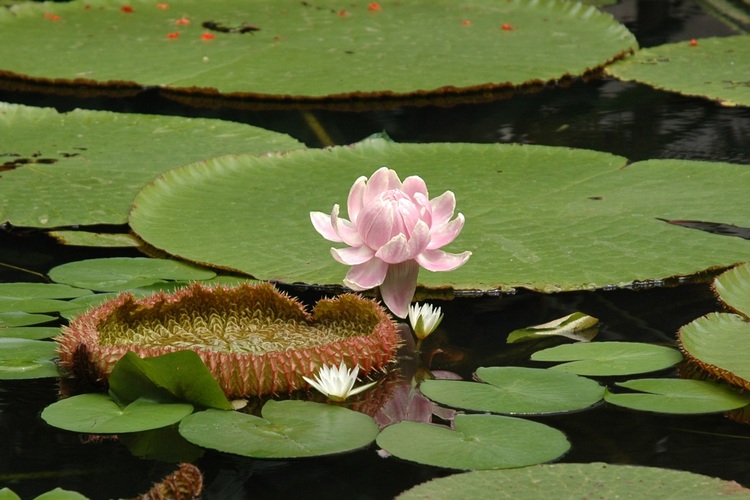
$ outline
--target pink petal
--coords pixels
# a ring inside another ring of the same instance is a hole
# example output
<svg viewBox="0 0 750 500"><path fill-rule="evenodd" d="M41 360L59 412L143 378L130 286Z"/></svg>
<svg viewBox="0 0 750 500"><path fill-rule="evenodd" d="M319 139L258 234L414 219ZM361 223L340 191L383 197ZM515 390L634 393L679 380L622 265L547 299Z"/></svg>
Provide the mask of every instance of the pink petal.
<svg viewBox="0 0 750 500"><path fill-rule="evenodd" d="M453 241L461 231L464 225L465 220L463 215L459 213L456 219L440 226L432 228L430 234L430 241L426 248L432 250L439 248Z"/></svg>
<svg viewBox="0 0 750 500"><path fill-rule="evenodd" d="M339 240L350 246L361 246L363 243L356 226L349 221L338 217L339 211L339 205L335 204L330 217L330 222L333 229L337 234L340 239Z"/></svg>
<svg viewBox="0 0 750 500"><path fill-rule="evenodd" d="M382 284L386 276L389 265L383 261L377 258L373 258L367 262L353 266L346 275L344 282L347 286L357 291L369 289Z"/></svg>
<svg viewBox="0 0 750 500"><path fill-rule="evenodd" d="M416 261L410 260L399 264L389 265L387 271L384 281L380 286L381 296L384 302L396 317L405 318L408 314L408 309L415 292L416 288L419 267Z"/></svg>
<svg viewBox="0 0 750 500"><path fill-rule="evenodd" d="M310 212L310 218L313 225L317 232L321 234L327 240L335 242L341 242L343 241L338 235L332 225L330 216L321 212ZM337 205L335 205L334 210L336 209Z"/></svg>
<svg viewBox="0 0 750 500"><path fill-rule="evenodd" d="M367 246L361 246L359 247L349 247L341 249L331 248L331 253L334 259L340 263L352 266L362 264L370 260L375 256L375 252Z"/></svg>
<svg viewBox="0 0 750 500"><path fill-rule="evenodd" d="M367 182L364 194L363 195L363 205L367 205L369 203L375 198L384 192L389 190L401 188L401 183L396 172L386 167L380 167L370 178Z"/></svg>
<svg viewBox="0 0 750 500"><path fill-rule="evenodd" d="M416 193L413 199L416 204L417 210L419 214L420 219L426 222L428 226L432 226L432 206L428 198L424 195L420 193Z"/></svg>
<svg viewBox="0 0 750 500"><path fill-rule="evenodd" d="M390 264L397 264L409 259L409 243L405 235L400 233L379 248L375 254L376 257Z"/></svg>
<svg viewBox="0 0 750 500"><path fill-rule="evenodd" d="M408 195L413 198L416 193L419 193L425 197L429 199L428 191L425 182L421 177L417 176L411 176L404 179L402 189Z"/></svg>
<svg viewBox="0 0 750 500"><path fill-rule="evenodd" d="M416 262L429 271L451 271L463 265L468 260L473 252L468 251L458 254L447 253L441 250L426 250L416 257Z"/></svg>
<svg viewBox="0 0 750 500"><path fill-rule="evenodd" d="M409 257L411 260L428 248L431 238L430 228L426 222L419 220L413 228L409 242Z"/></svg>
<svg viewBox="0 0 750 500"><path fill-rule="evenodd" d="M432 208L432 227L438 227L447 223L453 216L455 210L456 202L454 193L450 191L446 191L446 192L430 201Z"/></svg>
<svg viewBox="0 0 750 500"><path fill-rule="evenodd" d="M364 205L364 196L367 178L365 176L361 176L354 183L349 193L347 204L348 215L352 223L356 224L358 216Z"/></svg>

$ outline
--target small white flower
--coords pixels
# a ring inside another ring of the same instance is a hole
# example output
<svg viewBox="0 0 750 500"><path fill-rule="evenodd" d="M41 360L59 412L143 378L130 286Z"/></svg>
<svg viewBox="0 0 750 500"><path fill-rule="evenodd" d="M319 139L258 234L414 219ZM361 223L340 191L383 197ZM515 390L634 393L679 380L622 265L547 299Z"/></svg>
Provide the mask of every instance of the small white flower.
<svg viewBox="0 0 750 500"><path fill-rule="evenodd" d="M354 389L353 388L359 369L358 365L349 371L343 360L342 360L338 368L334 366L322 366L313 380L303 376L303 379L313 386L316 389L328 397L331 401L343 401L350 396L357 394L375 385L376 382L369 383Z"/></svg>
<svg viewBox="0 0 750 500"><path fill-rule="evenodd" d="M443 315L440 307L434 307L429 304L420 305L415 303L409 307L408 317L417 339L422 340L431 334L439 325L443 318Z"/></svg>

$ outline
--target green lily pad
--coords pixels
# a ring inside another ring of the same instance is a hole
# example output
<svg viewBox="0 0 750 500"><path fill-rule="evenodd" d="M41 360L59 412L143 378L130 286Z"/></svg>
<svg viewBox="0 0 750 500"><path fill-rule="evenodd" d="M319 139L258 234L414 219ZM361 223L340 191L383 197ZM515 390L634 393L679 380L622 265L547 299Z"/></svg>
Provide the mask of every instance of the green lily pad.
<svg viewBox="0 0 750 500"><path fill-rule="evenodd" d="M238 270L260 279L313 284L340 284L348 268L330 257L331 244L318 235L309 220L309 211L330 211L336 202L345 207L350 186L360 175L369 175L385 164L403 176L422 175L433 197L451 189L457 197L457 209L467 220L462 233L445 250L474 252L465 266L448 273L420 272L419 280L424 286L460 289L489 289L523 287L543 291L584 289L694 273L718 266L727 266L746 259L750 248L747 241L663 223L659 218L721 221L750 227L750 168L740 165L662 159L626 165L627 159L600 152L539 146L464 144L399 144L374 138L348 147L298 151L266 157L239 156L218 158L169 171L144 189L135 200L130 222L136 233L153 246L186 259Z"/></svg>
<svg viewBox="0 0 750 500"><path fill-rule="evenodd" d="M76 261L58 266L49 271L48 276L54 281L99 291L122 291L161 283L165 280L174 280L181 281L210 279L216 275L213 271L178 261L163 259L117 257Z"/></svg>
<svg viewBox="0 0 750 500"><path fill-rule="evenodd" d="M426 380L420 384L420 391L429 398L444 405L476 411L485 411L508 414L537 414L558 413L579 410L592 406L601 400L604 394L604 387L592 380L569 373L522 367L481 367L476 372L476 376L485 383L479 383L449 380Z"/></svg>
<svg viewBox="0 0 750 500"><path fill-rule="evenodd" d="M713 286L721 299L724 302L735 311L743 315L747 318L750 318L750 264L746 263L727 271L714 280Z"/></svg>
<svg viewBox="0 0 750 500"><path fill-rule="evenodd" d="M42 314L35 314L18 311L12 312L0 312L0 327L18 327L44 323L58 319L54 316Z"/></svg>
<svg viewBox="0 0 750 500"><path fill-rule="evenodd" d="M741 316L727 313L713 313L697 319L682 327L677 335L682 348L691 359L698 362L701 366L715 376L720 377L735 385L750 389L750 365L748 361L750 357L750 323Z"/></svg>
<svg viewBox="0 0 750 500"><path fill-rule="evenodd" d="M566 344L538 351L531 355L531 359L535 361L554 362L567 362L562 364L553 366L549 369L591 376L617 376L651 372L668 368L682 361L682 355L678 350L663 346L633 342L613 342Z"/></svg>
<svg viewBox="0 0 750 500"><path fill-rule="evenodd" d="M201 446L229 453L259 458L279 458L306 457L346 452L366 446L374 440L377 433L377 425L371 417L342 407L305 401L293 400L276 401L270 400L262 408L262 418L237 412L214 410L208 410L196 413L184 419L180 424L180 434L189 441Z"/></svg>
<svg viewBox="0 0 750 500"><path fill-rule="evenodd" d="M136 238L129 234L111 233L98 233L79 230L61 230L57 231L51 231L47 233L56 239L61 243L73 246L98 247L114 248L133 247L138 247L142 244Z"/></svg>
<svg viewBox="0 0 750 500"><path fill-rule="evenodd" d="M539 423L512 417L492 415L470 415L458 414L455 418L455 430L432 424L403 421L387 427L381 431L376 440L380 447L399 458L427 465L457 469L495 469L520 467L552 461L568 451L571 445L560 431Z"/></svg>
<svg viewBox="0 0 750 500"><path fill-rule="evenodd" d="M512 331L507 338L507 343L515 343L522 342L555 336L559 336L569 338L573 340L587 342L591 341L598 333L596 326L600 321L596 318L580 312L576 312L546 323Z"/></svg>
<svg viewBox="0 0 750 500"><path fill-rule="evenodd" d="M41 414L42 419L50 425L58 428L76 432L100 434L115 434L141 431L165 427L180 421L193 411L193 405L181 403L164 404L144 399L140 399L122 408L118 405L107 395L96 393L89 393L73 396L53 403L45 408Z"/></svg>
<svg viewBox="0 0 750 500"><path fill-rule="evenodd" d="M115 365L109 378L110 394L122 407L142 398L159 401L179 400L203 407L231 410L232 406L224 394L219 385L201 359L194 351L186 350L143 359L132 352L126 353Z"/></svg>
<svg viewBox="0 0 750 500"><path fill-rule="evenodd" d="M44 493L34 498L34 500L88 500L88 498L80 493L73 491L63 489L59 487Z"/></svg>
<svg viewBox="0 0 750 500"><path fill-rule="evenodd" d="M638 51L632 56L617 62L606 69L609 74L621 80L644 83L659 89L667 90L690 96L698 96L714 100L725 106L750 106L750 84L747 68L750 63L750 34L730 37L697 39L695 45L689 41L668 44Z"/></svg>
<svg viewBox="0 0 750 500"><path fill-rule="evenodd" d="M119 294L115 292L109 292L107 293L97 293L73 299L69 302L73 307L60 313L62 317L69 320L78 315L90 309L116 297ZM132 293L129 289L128 292Z"/></svg>
<svg viewBox="0 0 750 500"><path fill-rule="evenodd" d="M667 499L732 497L737 498L750 498L750 490L744 488L737 483L688 472L661 468L597 463L579 464L573 463L543 465L498 471L474 471L431 480L412 488L398 496L398 500L471 498L479 500L559 498L600 498L604 499L627 498L658 498Z"/></svg>
<svg viewBox="0 0 750 500"><path fill-rule="evenodd" d="M56 364L51 360L57 357L57 344L53 342L15 338L0 338L0 379L6 380L15 379L28 379L60 376Z"/></svg>
<svg viewBox="0 0 750 500"><path fill-rule="evenodd" d="M150 86L178 97L223 93L236 98L269 99L277 106L291 100L318 101L334 100L339 105L354 98L425 97L485 92L529 83L536 85L590 72L638 47L632 34L609 15L577 3L549 0L539 2L479 0L457 4L453 1L415 0L407 2L381 0L376 10L366 2L347 4L332 0L309 2L279 0L254 6L252 12L232 1L181 0L178 6L161 10L148 0L131 0L129 13L121 11L122 2L111 0L85 0L62 5L21 4L0 12L0 74L39 84L93 87L103 93ZM57 57L44 57L53 50Z"/></svg>
<svg viewBox="0 0 750 500"><path fill-rule="evenodd" d="M0 283L0 312L6 312L21 311L30 313L51 312L57 312L73 308L69 301L59 300L57 299L71 298L89 295L92 291L60 284L34 283Z"/></svg>
<svg viewBox="0 0 750 500"><path fill-rule="evenodd" d="M105 224L124 224L133 198L142 187L159 174L173 167L219 155L234 153L261 153L302 147L300 143L285 135L225 121L76 110L68 113L59 113L52 109L30 107L0 103L0 135L3 139L4 166L12 169L4 171L0 188L0 222L8 221L17 226L49 228L63 226ZM0 18L8 18L9 9L0 9ZM6 34L4 22L0 21L0 38ZM38 5L40 10L55 9L55 5ZM101 53L112 61L113 54ZM139 60L131 53L127 60Z"/></svg>
<svg viewBox="0 0 750 500"><path fill-rule="evenodd" d="M645 411L676 414L693 414L722 412L744 407L750 404L750 393L741 393L730 388L726 385L708 381L687 379L665 379L640 379L617 383L615 385L641 392L636 394L632 393L613 393L608 391L605 395L605 400L609 403L628 408Z"/></svg>
<svg viewBox="0 0 750 500"><path fill-rule="evenodd" d="M0 328L0 338L16 338L34 340L40 340L49 338L60 334L60 327L35 327L8 327Z"/></svg>

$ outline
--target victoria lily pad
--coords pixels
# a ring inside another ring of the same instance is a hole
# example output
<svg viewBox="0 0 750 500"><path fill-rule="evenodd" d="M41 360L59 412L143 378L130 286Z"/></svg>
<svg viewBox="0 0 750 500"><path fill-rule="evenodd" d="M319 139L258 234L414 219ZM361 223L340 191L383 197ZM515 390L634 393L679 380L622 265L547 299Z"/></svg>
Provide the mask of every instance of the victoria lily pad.
<svg viewBox="0 0 750 500"><path fill-rule="evenodd" d="M167 10L148 0L131 0L128 13L121 10L122 3L115 0L80 0L61 5L24 3L0 11L0 75L29 84L79 86L104 93L136 90L146 85L176 96L228 94L254 101L266 99L277 105L296 100L310 101L397 98L488 92L498 88L514 88L526 83L539 84L591 72L638 47L632 34L609 15L579 3L550 0L537 1L513 0L499 4L492 0L465 2L424 0L400 1L381 0L374 9L366 3L346 4L332 0L309 2L281 0L256 4L251 11L233 1L182 0ZM53 50L57 57L44 57Z"/></svg>
<svg viewBox="0 0 750 500"><path fill-rule="evenodd" d="M512 417L493 415L471 415L457 414L454 421L454 429L432 424L404 421L387 427L377 436L377 445L397 457L422 464L455 469L496 469L520 467L547 462L557 459L569 450L570 444L562 432L539 423Z"/></svg>
<svg viewBox="0 0 750 500"><path fill-rule="evenodd" d="M607 392L604 399L609 403L633 409L647 411L664 413L687 414L722 412L744 407L750 404L750 393L742 393L725 385L709 381L686 379L668 379L640 379L617 383L617 386L638 391L638 393L617 393Z"/></svg>
<svg viewBox="0 0 750 500"><path fill-rule="evenodd" d="M397 500L470 498L479 500L554 498L661 498L668 499L691 498L714 498L728 496L735 498L750 498L750 491L734 482L683 471L650 467L596 463L581 464L577 463L543 465L498 471L474 471L435 479L419 485L399 495Z"/></svg>
<svg viewBox="0 0 750 500"><path fill-rule="evenodd" d="M57 335L61 332L59 327L39 327L29 326L27 327L0 327L0 338L14 338L36 340L40 340L52 337Z"/></svg>
<svg viewBox="0 0 750 500"><path fill-rule="evenodd" d="M180 424L180 434L189 441L200 446L234 454L259 458L279 458L306 457L333 454L354 450L366 446L374 440L378 430L375 421L369 416L338 406L295 400L276 401L271 399L262 408L262 418L237 412L216 410L198 412L184 419Z"/></svg>
<svg viewBox="0 0 750 500"><path fill-rule="evenodd" d="M725 272L714 280L713 287L723 302L724 302L735 311L743 315L747 318L750 318L750 264L746 263Z"/></svg>
<svg viewBox="0 0 750 500"><path fill-rule="evenodd" d="M34 283L24 283L0 283L0 312L6 312L21 311L30 313L51 312L63 311L74 307L67 301L58 299L74 298L91 294L90 290L82 289L60 284Z"/></svg>
<svg viewBox="0 0 750 500"><path fill-rule="evenodd" d="M574 374L540 369L517 367L482 367L477 370L476 375L483 383L446 380L426 380L420 384L420 390L424 395L437 402L448 406L478 411L486 411L509 414L537 414L565 412L583 409L593 405L600 401L604 394L604 388L596 382Z"/></svg>
<svg viewBox="0 0 750 500"><path fill-rule="evenodd" d="M0 312L0 328L9 327L18 327L44 323L57 319L53 316L44 314L28 313L21 311L14 311L12 312Z"/></svg>
<svg viewBox="0 0 750 500"><path fill-rule="evenodd" d="M750 390L750 365L748 361L750 357L750 323L743 316L726 313L713 313L697 319L681 328L678 334L680 345L690 360L696 362L699 366L713 375L721 378L736 386Z"/></svg>
<svg viewBox="0 0 750 500"><path fill-rule="evenodd" d="M335 203L344 205L353 181L386 165L404 176L420 174L433 194L453 190L466 222L462 232L445 250L474 252L467 264L449 273L422 272L418 279L424 286L490 290L523 287L544 291L587 289L690 274L719 266L729 266L746 259L750 248L745 240L697 231L666 223L659 219L709 220L750 226L750 169L743 165L674 160L657 160L628 164L625 158L592 151L550 147L492 144L399 144L373 138L353 146L316 150L303 150L263 157L241 156L219 158L171 170L146 187L136 198L129 222L138 235L153 246L185 259L242 271L259 279L314 284L340 284L348 268L330 258L331 243L319 236L310 222L309 211L330 211ZM550 239L550 234L566 235Z"/></svg>
<svg viewBox="0 0 750 500"><path fill-rule="evenodd" d="M643 343L629 342L598 342L596 343L583 343L562 345L535 352L530 358L535 361L556 362L566 362L550 368L554 370L558 370L582 375L597 376L616 376L650 372L665 369L675 365L682 360L682 356L678 350L662 346Z"/></svg>
<svg viewBox="0 0 750 500"><path fill-rule="evenodd" d="M52 361L57 355L55 342L13 338L0 338L0 379L25 379L55 377L59 375L56 364Z"/></svg>
<svg viewBox="0 0 750 500"><path fill-rule="evenodd" d="M51 279L57 282L99 291L121 291L161 283L166 280L175 281L203 280L213 278L216 274L215 272L189 264L172 260L162 259L114 257L70 262L53 268L48 274Z"/></svg>
<svg viewBox="0 0 750 500"><path fill-rule="evenodd" d="M164 427L178 422L194 411L192 405L183 403L174 403L166 404L144 399L139 399L123 407L114 402L108 395L96 393L89 393L70 397L56 402L46 407L42 412L41 416L48 424L59 428L76 432L103 434L115 434L141 431Z"/></svg>
<svg viewBox="0 0 750 500"><path fill-rule="evenodd" d="M300 143L285 135L226 121L77 110L61 114L52 109L36 108L0 103L0 134L4 172L0 184L0 223L7 221L16 226L49 228L63 226L103 224L124 224L133 198L144 185L161 173L173 167L223 154L242 153L258 154L301 147ZM15 18L3 7L0 11L0 19ZM39 4L39 16L55 6ZM5 35L6 22L0 21L0 39ZM102 55L112 61L114 56L104 51ZM0 47L9 48L7 44L0 42ZM37 43L47 38L37 37ZM159 63L160 72L166 67Z"/></svg>
<svg viewBox="0 0 750 500"><path fill-rule="evenodd" d="M608 72L616 78L628 81L633 80L659 88L691 96L699 96L714 100L725 106L750 106L750 82L748 78L747 68L750 63L750 35L740 35L731 37L709 38L667 44L638 51L634 55L607 68Z"/></svg>

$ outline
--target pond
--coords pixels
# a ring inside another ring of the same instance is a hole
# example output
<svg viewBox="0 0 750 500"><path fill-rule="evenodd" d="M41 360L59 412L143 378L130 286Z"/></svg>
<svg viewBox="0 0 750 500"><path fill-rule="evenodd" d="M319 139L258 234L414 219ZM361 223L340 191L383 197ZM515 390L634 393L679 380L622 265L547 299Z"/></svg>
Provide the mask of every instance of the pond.
<svg viewBox="0 0 750 500"><path fill-rule="evenodd" d="M671 158L750 164L750 109L721 107L709 101L660 91L647 86L604 78L587 81L574 80L564 87L478 103L360 111L316 110L248 110L190 107L165 100L153 92L122 98L58 96L28 91L0 91L0 102L52 107L64 112L77 108L213 118L245 123L288 134L311 147L350 144L382 131L398 143L454 142L535 144L590 149L621 155L632 161ZM531 362L526 344L506 344L509 332L581 311L602 321L597 340L622 340L674 346L677 329L695 319L722 307L710 287L711 275L670 282L646 282L626 288L544 294L522 291L430 301L442 307L445 317L438 331L427 339L421 349L430 369L452 371L468 379L479 366L547 366ZM8 486L25 499L58 487L79 492L92 499L127 498L143 493L175 469L175 463L139 458L117 439L90 437L49 427L39 416L43 408L58 399L58 382L54 379L0 380L0 487ZM693 472L735 481L750 488L750 427L732 422L721 415L675 416L634 411L603 404L582 412L529 418L563 431L573 447L559 462L645 465ZM454 470L416 464L392 457L382 458L374 443L365 449L332 456L283 460L253 459L207 450L201 456L180 458L192 462L204 473L204 499L279 498L392 498L421 482L454 474ZM632 30L642 47L695 38L736 34L736 30L705 10L699 1L625 0L603 8ZM99 257L143 255L133 249L84 248L59 244L41 231L7 226L0 233L0 282L44 282L46 273L58 264ZM310 304L325 292L286 288ZM739 228L738 236L750 240L750 233ZM608 384L627 378L602 378ZM674 375L672 368L657 375ZM103 231L122 230L108 225Z"/></svg>

